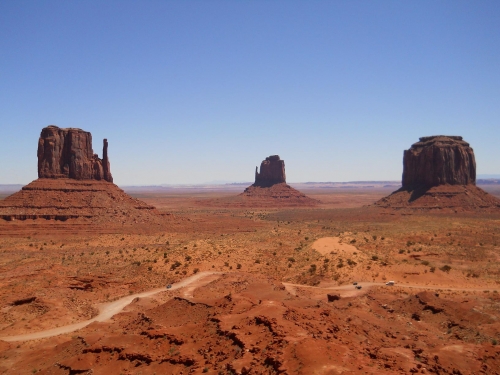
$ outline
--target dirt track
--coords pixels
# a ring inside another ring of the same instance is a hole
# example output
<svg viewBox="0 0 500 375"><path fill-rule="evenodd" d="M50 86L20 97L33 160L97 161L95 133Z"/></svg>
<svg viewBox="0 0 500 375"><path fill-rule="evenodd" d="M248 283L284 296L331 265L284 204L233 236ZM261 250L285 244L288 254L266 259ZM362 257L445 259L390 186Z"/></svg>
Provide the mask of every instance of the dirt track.
<svg viewBox="0 0 500 375"><path fill-rule="evenodd" d="M105 303L99 305L99 314L92 319L73 324L42 331L32 333L13 336L0 337L0 340L9 342L18 341L26 341L50 337L72 332L81 329L94 322L102 322L108 320L116 314L120 312L136 298L142 298L149 297L158 293L176 290L188 286L196 288L205 284L199 280L204 279L212 275L221 274L217 272L201 272L197 274L186 278L179 282L172 285L171 289L161 288L157 288L152 290L123 297L113 302ZM208 280L206 283L210 282L212 280Z"/></svg>
<svg viewBox="0 0 500 375"><path fill-rule="evenodd" d="M158 293L175 290L189 286L184 293L187 298L192 297L195 289L212 281L213 279L206 280L209 276L222 274L219 272L212 272L206 271L186 278L179 282L172 285L171 289L157 288L152 290L123 297L115 301L101 304L99 306L100 313L92 319L73 324L42 331L21 335L0 337L0 339L7 342L22 341L26 341L45 338L73 332L85 327L94 322L102 322L108 320L120 312L136 298L142 298L149 297ZM296 288L308 288L321 289L327 291L342 291L346 292L343 296L353 296L363 294L369 288L373 286L385 286L385 283L365 282L361 282L357 283L365 289L355 289L351 284L333 287L320 287L297 284L283 283L287 291L296 296ZM407 285L397 284L393 287L412 288L430 290L478 291L483 291L485 288L456 288L437 286Z"/></svg>

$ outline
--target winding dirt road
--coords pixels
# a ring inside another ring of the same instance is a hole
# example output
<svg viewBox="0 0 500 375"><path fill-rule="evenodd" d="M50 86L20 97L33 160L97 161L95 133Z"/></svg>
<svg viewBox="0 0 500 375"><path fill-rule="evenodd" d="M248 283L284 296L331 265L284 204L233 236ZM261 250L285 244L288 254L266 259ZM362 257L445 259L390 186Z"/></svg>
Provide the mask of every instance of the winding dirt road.
<svg viewBox="0 0 500 375"><path fill-rule="evenodd" d="M102 322L108 320L115 315L119 313L136 298L142 298L149 297L161 292L166 292L175 290L189 286L189 291L191 296L194 289L209 283L214 279L207 276L223 274L219 272L201 272L189 277L188 277L177 283L173 284L169 290L164 287L126 296L112 302L99 304L99 314L95 317L88 320L73 324L27 334L0 337L0 339L7 342L22 341L26 341L50 337L73 332L85 327L94 322Z"/></svg>
<svg viewBox="0 0 500 375"><path fill-rule="evenodd" d="M123 297L115 301L98 305L99 310L99 314L92 319L73 324L42 331L14 336L8 336L0 337L0 339L7 342L26 341L45 338L73 332L85 327L94 322L102 322L108 320L120 312L136 298L140 298L149 297L158 293L171 291L186 287L183 294L188 298L192 298L194 290L199 287L207 284L215 279L208 276L221 275L224 273L205 271L186 278L179 282L172 285L171 289L162 288L158 288L148 291ZM385 283L365 282L358 282L364 289L359 290L354 288L351 284L341 286L327 287L320 287L297 284L283 283L287 291L295 296L297 288L308 288L321 289L327 291L343 291L347 293L343 296L353 296L364 293L368 289L373 286L385 286ZM438 286L397 284L389 287L409 288L433 290L476 291L474 292L487 290L484 288L458 288Z"/></svg>

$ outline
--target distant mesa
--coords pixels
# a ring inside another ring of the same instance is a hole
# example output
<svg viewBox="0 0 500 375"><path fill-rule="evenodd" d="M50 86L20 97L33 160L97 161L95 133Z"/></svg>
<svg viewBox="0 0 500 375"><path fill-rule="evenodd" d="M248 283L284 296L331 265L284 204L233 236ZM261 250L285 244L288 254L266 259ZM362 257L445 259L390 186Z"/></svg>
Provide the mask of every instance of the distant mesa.
<svg viewBox="0 0 500 375"><path fill-rule="evenodd" d="M402 209L407 208L426 209L441 209L446 208L458 210L465 210L483 208L500 208L500 201L476 186L476 167L474 153L469 143L465 142L461 136L450 136L439 135L423 137L409 149L404 151L403 166L402 187L390 195L376 202L375 206L386 208Z"/></svg>
<svg viewBox="0 0 500 375"><path fill-rule="evenodd" d="M113 183L108 155L108 142L104 138L102 160L93 152L91 133L75 128L62 128L52 125L42 129L38 143L38 179L25 186L19 191L0 201L0 217L7 221L35 219L60 220L77 219L86 223L132 224L139 223L160 223L162 219L154 207L131 197Z"/></svg>
<svg viewBox="0 0 500 375"><path fill-rule="evenodd" d="M254 184L246 188L239 196L249 204L267 204L283 206L283 205L296 206L308 206L317 204L318 201L310 198L301 192L293 188L286 183L285 162L277 155L271 155L261 162L260 171L256 168L255 175L255 180Z"/></svg>
<svg viewBox="0 0 500 375"><path fill-rule="evenodd" d="M38 144L38 178L70 178L80 180L101 180L113 182L108 155L108 144L107 139L103 139L103 159L98 158L98 155L93 153L92 144L92 137L91 133L75 128L62 128L52 125L42 129Z"/></svg>

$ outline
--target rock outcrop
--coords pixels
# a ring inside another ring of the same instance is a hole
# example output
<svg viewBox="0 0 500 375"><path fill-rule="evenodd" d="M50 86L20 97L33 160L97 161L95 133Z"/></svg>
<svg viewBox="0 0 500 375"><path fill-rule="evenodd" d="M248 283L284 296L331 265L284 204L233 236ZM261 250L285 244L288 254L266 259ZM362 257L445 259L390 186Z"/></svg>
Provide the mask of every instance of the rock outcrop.
<svg viewBox="0 0 500 375"><path fill-rule="evenodd" d="M468 142L463 141L461 136L440 136L421 137L419 142L412 145L410 149L404 151L402 184L403 188L409 188L424 187L428 188L445 184L454 185L462 185L475 184L476 178L476 167L474 153Z"/></svg>
<svg viewBox="0 0 500 375"><path fill-rule="evenodd" d="M19 191L0 201L0 218L6 222L42 219L61 221L71 220L74 224L99 224L101 228L112 230L113 226L145 224L150 226L152 224L163 225L164 219L154 207L131 197L113 183L108 156L108 142L104 138L103 147L103 160L93 153L91 133L78 129L62 129L51 125L42 130L38 144L38 179L25 186Z"/></svg>
<svg viewBox="0 0 500 375"><path fill-rule="evenodd" d="M260 167L260 174L257 166L255 173L255 181L254 186L265 187L269 187L275 184L286 183L285 165L283 159L282 161L278 155L272 155L263 160Z"/></svg>
<svg viewBox="0 0 500 375"><path fill-rule="evenodd" d="M450 209L454 211L485 209L500 209L500 200L482 190L475 185L476 179L476 169L474 153L470 145L459 136L440 136L423 137L409 149L404 151L402 187L388 196L376 202L374 206L393 209L413 209L432 210Z"/></svg>
<svg viewBox="0 0 500 375"><path fill-rule="evenodd" d="M113 182L108 155L108 143L105 138L103 142L103 159L100 159L97 154L94 154L92 147L92 137L91 133L75 128L62 128L52 125L42 129L38 144L38 178L68 178L80 180L101 180Z"/></svg>

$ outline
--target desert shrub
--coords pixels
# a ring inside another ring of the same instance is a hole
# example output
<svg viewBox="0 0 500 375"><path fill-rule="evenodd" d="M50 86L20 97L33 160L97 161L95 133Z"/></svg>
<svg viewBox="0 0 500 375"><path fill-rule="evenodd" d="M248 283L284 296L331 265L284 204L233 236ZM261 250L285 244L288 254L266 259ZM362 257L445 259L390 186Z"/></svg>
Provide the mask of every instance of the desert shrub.
<svg viewBox="0 0 500 375"><path fill-rule="evenodd" d="M185 255L185 260L189 262L192 258L190 257L192 256L187 255L186 257Z"/></svg>
<svg viewBox="0 0 500 375"><path fill-rule="evenodd" d="M309 240L309 237L306 236L305 239L306 241Z"/></svg>
<svg viewBox="0 0 500 375"><path fill-rule="evenodd" d="M375 235L372 236L373 240L377 240L377 236Z"/></svg>
<svg viewBox="0 0 500 375"><path fill-rule="evenodd" d="M429 271L433 273L435 272L435 267L431 267Z"/></svg>
<svg viewBox="0 0 500 375"><path fill-rule="evenodd" d="M429 265L429 261L425 260L421 262L422 265L427 266Z"/></svg>
<svg viewBox="0 0 500 375"><path fill-rule="evenodd" d="M171 266L171 268L169 269L174 270L182 265L182 263L178 261L175 261Z"/></svg>
<svg viewBox="0 0 500 375"><path fill-rule="evenodd" d="M255 262L256 264L260 264L260 259L256 259Z"/></svg>
<svg viewBox="0 0 500 375"><path fill-rule="evenodd" d="M374 255L370 258L374 261L377 261L379 259L377 255Z"/></svg>
<svg viewBox="0 0 500 375"><path fill-rule="evenodd" d="M193 271L193 274L195 274L199 272L199 268L195 268Z"/></svg>
<svg viewBox="0 0 500 375"><path fill-rule="evenodd" d="M229 266L229 263L228 262L224 262L224 266L227 267Z"/></svg>
<svg viewBox="0 0 500 375"><path fill-rule="evenodd" d="M241 269L242 265L238 263L236 267L237 269Z"/></svg>
<svg viewBox="0 0 500 375"><path fill-rule="evenodd" d="M153 267L152 266L148 266L148 271L152 271Z"/></svg>
<svg viewBox="0 0 500 375"><path fill-rule="evenodd" d="M293 263L294 261L295 263L295 258L291 257L290 258L289 256L288 261Z"/></svg>
<svg viewBox="0 0 500 375"><path fill-rule="evenodd" d="M405 253L405 250L404 249L400 249L399 252L399 254L401 254Z"/></svg>
<svg viewBox="0 0 500 375"><path fill-rule="evenodd" d="M349 266L353 266L357 264L356 262L350 259L347 259L347 262Z"/></svg>
<svg viewBox="0 0 500 375"><path fill-rule="evenodd" d="M451 270L451 266L447 265L445 265L439 269L442 270L440 271L447 272L447 273Z"/></svg>
<svg viewBox="0 0 500 375"><path fill-rule="evenodd" d="M165 258L167 258L167 254L165 251L163 254L164 259Z"/></svg>
<svg viewBox="0 0 500 375"><path fill-rule="evenodd" d="M356 239L353 239L349 242L352 244L356 243Z"/></svg>
<svg viewBox="0 0 500 375"><path fill-rule="evenodd" d="M311 274L316 272L317 267L316 264L311 264L310 267L309 271Z"/></svg>

